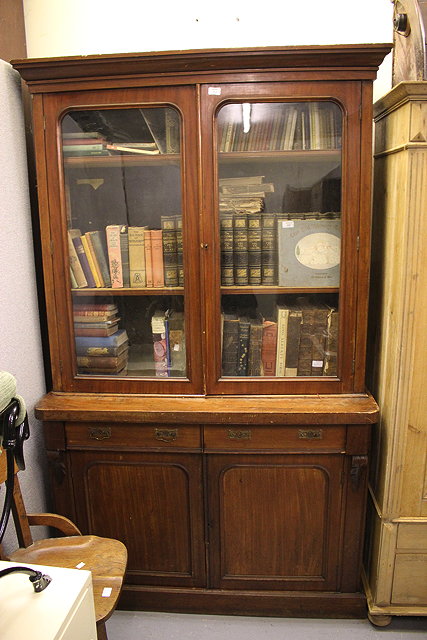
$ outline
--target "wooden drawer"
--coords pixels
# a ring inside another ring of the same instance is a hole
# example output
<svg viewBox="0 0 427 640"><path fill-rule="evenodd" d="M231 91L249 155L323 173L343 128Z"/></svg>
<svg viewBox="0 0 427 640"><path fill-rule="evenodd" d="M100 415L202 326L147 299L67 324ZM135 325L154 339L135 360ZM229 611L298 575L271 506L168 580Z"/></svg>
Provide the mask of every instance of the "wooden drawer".
<svg viewBox="0 0 427 640"><path fill-rule="evenodd" d="M316 451L341 452L345 450L346 436L346 427L341 425L303 426L293 426L268 427L260 426L249 427L233 426L204 426L204 450L209 451L274 451Z"/></svg>
<svg viewBox="0 0 427 640"><path fill-rule="evenodd" d="M78 423L65 423L67 445L68 449L95 449L144 450L173 449L186 450L190 449L201 450L200 426L192 425L158 425L128 424Z"/></svg>

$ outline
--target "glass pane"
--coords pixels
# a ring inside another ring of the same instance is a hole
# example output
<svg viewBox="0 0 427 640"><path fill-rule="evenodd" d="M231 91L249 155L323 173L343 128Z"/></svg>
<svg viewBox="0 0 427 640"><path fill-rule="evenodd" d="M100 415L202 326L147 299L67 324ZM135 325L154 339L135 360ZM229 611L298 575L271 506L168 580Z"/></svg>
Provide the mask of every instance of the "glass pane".
<svg viewBox="0 0 427 640"><path fill-rule="evenodd" d="M222 327L222 376L337 376L341 234L341 153L342 117L340 108L332 101L286 103L235 103L222 107L218 115L218 194L221 249Z"/></svg>
<svg viewBox="0 0 427 640"><path fill-rule="evenodd" d="M186 359L184 317L184 279L182 257L182 213L180 137L181 125L179 113L170 107L70 111L62 120L62 146L67 208L68 237L76 351L76 370L79 375L97 375L165 378L186 376Z"/></svg>

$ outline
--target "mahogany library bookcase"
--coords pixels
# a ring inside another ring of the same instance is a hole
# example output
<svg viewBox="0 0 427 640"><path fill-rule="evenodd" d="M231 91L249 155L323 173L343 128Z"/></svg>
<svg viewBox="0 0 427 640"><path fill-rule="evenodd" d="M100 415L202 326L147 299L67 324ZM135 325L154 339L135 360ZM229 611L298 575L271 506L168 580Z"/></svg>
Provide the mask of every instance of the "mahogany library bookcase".
<svg viewBox="0 0 427 640"><path fill-rule="evenodd" d="M135 609L298 616L364 616L366 605L360 582L370 431L379 407L364 386L370 249L372 141L372 84L389 44L164 52L13 61L32 94L39 206L52 387L35 408L44 425L55 508L76 520L82 531L122 539L130 554L121 606Z"/></svg>

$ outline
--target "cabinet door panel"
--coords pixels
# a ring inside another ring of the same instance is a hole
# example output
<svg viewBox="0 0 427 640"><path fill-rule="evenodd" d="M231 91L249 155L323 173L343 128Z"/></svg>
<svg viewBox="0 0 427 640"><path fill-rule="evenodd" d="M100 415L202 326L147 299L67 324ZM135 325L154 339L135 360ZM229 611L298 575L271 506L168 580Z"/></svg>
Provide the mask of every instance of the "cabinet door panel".
<svg viewBox="0 0 427 640"><path fill-rule="evenodd" d="M342 456L237 456L232 458L220 455L209 457L211 484L209 493L210 503L211 582L214 587L231 588L306 589L337 589L336 568L339 553L341 485ZM219 565L213 557L219 558Z"/></svg>
<svg viewBox="0 0 427 640"><path fill-rule="evenodd" d="M151 454L122 456L117 454L72 453L73 476L80 479L75 482L75 498L80 526L91 533L121 539L128 549L128 581L144 584L194 585L204 584L204 555L200 457L191 455L176 456Z"/></svg>

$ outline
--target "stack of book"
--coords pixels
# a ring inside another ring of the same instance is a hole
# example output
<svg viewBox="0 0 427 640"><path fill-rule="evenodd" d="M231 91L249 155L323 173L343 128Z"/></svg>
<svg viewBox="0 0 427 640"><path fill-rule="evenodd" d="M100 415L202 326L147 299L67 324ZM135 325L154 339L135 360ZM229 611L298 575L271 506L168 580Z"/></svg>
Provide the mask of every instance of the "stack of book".
<svg viewBox="0 0 427 640"><path fill-rule="evenodd" d="M300 299L294 304L283 304L277 305L275 317L271 319L243 314L236 312L222 314L222 376L277 376L286 377L309 376L337 376L337 346L339 313L337 309L318 302L312 302L308 299Z"/></svg>
<svg viewBox="0 0 427 640"><path fill-rule="evenodd" d="M247 176L241 177L219 178L219 207L220 213L232 213L236 212L255 213L262 211L264 208L265 194L274 192L274 185L271 183L263 183L264 176Z"/></svg>
<svg viewBox="0 0 427 640"><path fill-rule="evenodd" d="M150 229L144 226L109 225L103 230L94 230L82 234L81 229L68 229L68 237L71 282L73 288L158 288L183 286L184 282L182 251L182 217L179 215L161 216L161 229Z"/></svg>
<svg viewBox="0 0 427 640"><path fill-rule="evenodd" d="M75 304L73 310L75 341L78 371L79 373L96 374L114 374L123 373L127 368L129 344L126 330L119 328L118 306L113 303L106 304Z"/></svg>
<svg viewBox="0 0 427 640"><path fill-rule="evenodd" d="M153 345L153 355L155 375L159 377L182 377L186 375L186 355L184 321L184 315L182 311L170 310L165 311L160 309L155 311L152 317L151 322Z"/></svg>
<svg viewBox="0 0 427 640"><path fill-rule="evenodd" d="M62 149L65 156L86 156L109 155L107 148L107 141L105 137L97 131L91 132L62 133Z"/></svg>

